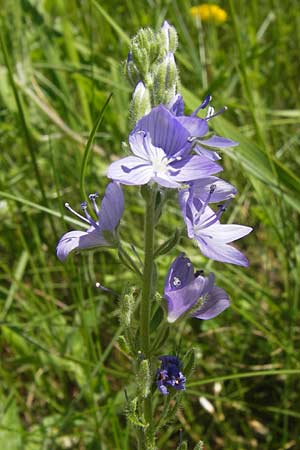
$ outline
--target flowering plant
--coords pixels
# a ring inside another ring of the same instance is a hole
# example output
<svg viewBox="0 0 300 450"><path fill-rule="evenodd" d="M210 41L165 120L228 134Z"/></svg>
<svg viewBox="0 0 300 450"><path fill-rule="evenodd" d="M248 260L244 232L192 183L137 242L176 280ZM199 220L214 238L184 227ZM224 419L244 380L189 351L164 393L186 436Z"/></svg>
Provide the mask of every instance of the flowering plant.
<svg viewBox="0 0 300 450"><path fill-rule="evenodd" d="M206 96L198 108L190 115L184 114L184 101L179 92L179 77L174 56L177 46L177 34L175 28L165 22L156 34L150 29L141 29L133 39L126 64L126 73L134 89L130 107L132 126L129 136L128 155L112 163L107 170L107 177L111 180L106 188L100 210L97 203L98 194L89 195L96 219L89 214L87 201L80 204L85 216L79 214L68 205L64 205L88 227L86 231L70 231L63 235L57 246L57 255L63 262L72 251L82 251L96 247L117 249L122 263L136 274L136 286L120 297L120 319L123 331L119 341L122 348L132 359L137 383L136 392L126 392L128 418L136 429L139 448L155 450L157 433L174 414L185 389L187 379L193 366L193 350L184 355L161 354L169 351L166 336L176 330L174 322L195 318L203 320L213 319L231 305L225 289L215 285L215 275L211 273L205 276L203 271L195 271L189 258L182 253L176 256L166 276L162 303L158 305L156 293L156 258L174 250L183 233L176 233L158 248L155 239L155 228L165 205L163 198L169 189L178 191L179 207L186 225L188 238L195 240L200 250L205 257L221 262L247 266L247 258L230 243L250 233L251 227L234 224L221 224L219 220L237 192L235 187L214 175L221 172L219 148L238 144L221 136L207 136L210 120L225 111L225 107L216 113L210 104L212 96ZM137 252L127 252L118 234L118 230L124 209L123 186L139 186L145 203L144 230L144 261L137 261ZM160 415L159 399L152 400L161 394L167 399ZM208 205L222 202L215 211ZM151 333L151 324L156 323L156 333ZM198 117L198 113L207 110L203 118ZM175 407L171 401L175 397Z"/></svg>

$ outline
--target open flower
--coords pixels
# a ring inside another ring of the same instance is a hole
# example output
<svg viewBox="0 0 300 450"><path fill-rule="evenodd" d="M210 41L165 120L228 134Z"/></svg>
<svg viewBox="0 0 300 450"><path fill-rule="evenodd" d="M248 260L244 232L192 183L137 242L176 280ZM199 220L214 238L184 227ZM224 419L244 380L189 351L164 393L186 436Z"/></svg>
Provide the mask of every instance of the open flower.
<svg viewBox="0 0 300 450"><path fill-rule="evenodd" d="M224 205L219 205L217 213L208 206L208 202L211 201L210 196L214 194L209 192L205 201L199 197L195 197L192 187L188 190L182 190L179 194L179 202L181 209L187 228L189 238L195 239L202 253L207 257L217 261L230 263L242 266L248 266L248 260L241 252L229 244L234 241L243 237L251 232L253 228L235 224L221 224L219 220L225 210L227 205L231 201L231 197L226 201Z"/></svg>
<svg viewBox="0 0 300 450"><path fill-rule="evenodd" d="M225 107L216 113L213 107L208 105L212 99L211 95L207 95L199 106L188 116L184 115L184 102L181 95L177 94L173 99L168 106L170 112L176 116L179 123L186 128L190 135L189 139L193 144L193 150L198 154L206 157L214 161L221 159L217 152L208 149L211 148L220 148L236 146L238 143L229 139L220 136L214 135L210 137L205 137L209 130L208 125L208 121L221 114L228 108ZM206 115L203 119L198 117L197 118L198 111L208 108Z"/></svg>
<svg viewBox="0 0 300 450"><path fill-rule="evenodd" d="M114 246L116 238L116 229L124 210L124 199L123 192L119 184L115 182L110 182L106 188L104 197L101 204L100 212L96 202L97 194L90 194L89 198L92 202L94 211L97 216L98 220L96 221L91 217L87 210L88 207L86 202L81 203L81 207L85 215L85 217L74 211L66 202L65 207L75 215L81 219L84 223L89 225L88 231L78 231L76 230L68 232L62 236L57 245L57 255L60 260L64 261L70 252L76 249L81 250L100 246L109 247Z"/></svg>
<svg viewBox="0 0 300 450"><path fill-rule="evenodd" d="M180 183L188 182L217 173L223 169L218 164L202 155L189 155L192 144L190 137L194 135L191 131L200 134L202 125L201 119L193 118L193 124L190 124L188 128L181 124L181 119L171 114L169 110L162 105L159 105L148 114L140 119L135 128L129 137L129 143L134 156L129 156L112 163L109 167L107 172L107 176L118 182L129 185L142 185L152 181L168 188L175 188L180 186Z"/></svg>
<svg viewBox="0 0 300 450"><path fill-rule="evenodd" d="M169 394L168 388L172 387L176 390L185 390L185 385L186 379L182 373L181 370L182 365L180 360L175 356L169 355L158 357L161 361L161 367L157 370L156 377L156 383L159 390L164 396Z"/></svg>
<svg viewBox="0 0 300 450"><path fill-rule="evenodd" d="M190 317L206 320L216 317L230 305L228 296L224 290L214 285L214 274L210 273L208 277L205 277L199 272L194 273L194 269L190 260L182 254L175 259L170 268L165 282L164 295L167 302L168 316L168 322L172 323L185 313L188 313Z"/></svg>

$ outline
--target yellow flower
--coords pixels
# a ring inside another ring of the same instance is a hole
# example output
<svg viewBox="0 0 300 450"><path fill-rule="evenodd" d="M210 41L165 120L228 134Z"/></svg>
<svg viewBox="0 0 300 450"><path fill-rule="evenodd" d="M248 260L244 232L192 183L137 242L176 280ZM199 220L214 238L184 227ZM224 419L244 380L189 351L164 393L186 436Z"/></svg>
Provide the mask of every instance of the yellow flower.
<svg viewBox="0 0 300 450"><path fill-rule="evenodd" d="M213 4L200 4L202 5L195 6L190 9L190 12L193 17L201 19L203 21L210 21L218 23L222 23L226 21L227 19L227 12L218 6Z"/></svg>

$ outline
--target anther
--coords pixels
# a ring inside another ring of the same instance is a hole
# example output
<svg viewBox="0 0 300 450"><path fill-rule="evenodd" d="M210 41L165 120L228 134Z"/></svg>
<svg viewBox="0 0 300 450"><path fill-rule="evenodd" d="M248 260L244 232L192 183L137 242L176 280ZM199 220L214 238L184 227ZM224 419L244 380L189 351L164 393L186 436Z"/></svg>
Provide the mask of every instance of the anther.
<svg viewBox="0 0 300 450"><path fill-rule="evenodd" d="M216 189L216 184L212 184L210 187L210 193L212 194Z"/></svg>
<svg viewBox="0 0 300 450"><path fill-rule="evenodd" d="M226 111L228 109L227 106L224 106L224 107L220 109L220 110L215 113L214 114L214 110L212 107L213 111L208 110L208 113L205 119L206 121L207 119L207 121L220 115ZM211 113L212 111L212 115Z"/></svg>
<svg viewBox="0 0 300 450"><path fill-rule="evenodd" d="M96 200L99 196L99 194L98 193L94 193L89 195L89 199L91 200L93 204L94 210L98 216L99 211L98 204L97 206Z"/></svg>
<svg viewBox="0 0 300 450"><path fill-rule="evenodd" d="M191 114L192 117L198 115L196 114L200 111L198 110L204 109L206 108L212 99L212 97L211 95L207 95L202 102L199 107L197 107L195 111Z"/></svg>
<svg viewBox="0 0 300 450"><path fill-rule="evenodd" d="M78 213L72 208L71 208L70 204L66 202L64 205L66 209L67 209L73 214L81 220L82 220L90 225L90 222L86 219L88 218L83 217L82 215Z"/></svg>
<svg viewBox="0 0 300 450"><path fill-rule="evenodd" d="M81 208L85 214L86 217L90 225L94 226L96 229L98 226L98 225L93 219L88 212L87 209L88 206L86 201L85 201L81 203Z"/></svg>

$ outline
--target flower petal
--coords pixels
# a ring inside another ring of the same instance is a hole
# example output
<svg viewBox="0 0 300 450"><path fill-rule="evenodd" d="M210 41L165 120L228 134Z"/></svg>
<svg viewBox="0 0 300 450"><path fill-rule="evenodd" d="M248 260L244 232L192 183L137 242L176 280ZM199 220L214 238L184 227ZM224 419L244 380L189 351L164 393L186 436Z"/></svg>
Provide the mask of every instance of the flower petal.
<svg viewBox="0 0 300 450"><path fill-rule="evenodd" d="M195 236L198 245L203 255L211 259L221 262L229 263L245 267L248 267L249 264L247 258L238 250L232 246L215 241L211 239L205 239L201 236Z"/></svg>
<svg viewBox="0 0 300 450"><path fill-rule="evenodd" d="M226 138L219 136L215 135L211 137L210 138L201 140L201 144L206 146L219 148L226 147L231 147L239 145L239 143Z"/></svg>
<svg viewBox="0 0 300 450"><path fill-rule="evenodd" d="M113 231L117 226L123 214L124 210L124 197L122 189L119 184L115 182L110 182L106 188L104 196L101 204L101 208L99 216L99 228L102 230L109 230Z"/></svg>
<svg viewBox="0 0 300 450"><path fill-rule="evenodd" d="M230 306L229 298L226 292L221 288L214 286L208 295L207 298L198 310L192 313L191 316L199 319L206 320L213 318L217 316Z"/></svg>
<svg viewBox="0 0 300 450"><path fill-rule="evenodd" d="M190 137L191 136L196 137L200 137L204 135L208 132L208 128L207 121L203 119L197 117L187 116L179 116L181 117L177 117L177 119L181 124L188 132Z"/></svg>
<svg viewBox="0 0 300 450"><path fill-rule="evenodd" d="M135 156L129 156L121 159L112 163L109 167L107 171L107 177L126 185L142 185L148 183L152 177L153 173L152 165L141 159Z"/></svg>
<svg viewBox="0 0 300 450"><path fill-rule="evenodd" d="M147 161L149 160L149 159L144 143L145 136L145 132L141 131L129 135L129 141L130 147L135 156L137 156Z"/></svg>
<svg viewBox="0 0 300 450"><path fill-rule="evenodd" d="M211 151L206 149L200 145L197 145L193 147L193 149L198 155L203 156L214 161L220 160L221 158L217 152Z"/></svg>
<svg viewBox="0 0 300 450"><path fill-rule="evenodd" d="M168 105L168 108L173 115L178 116L182 116L184 111L184 102L182 96L179 94L177 94Z"/></svg>
<svg viewBox="0 0 300 450"><path fill-rule="evenodd" d="M223 170L221 166L214 162L204 157L196 155L191 155L169 165L175 170L179 170L178 174L174 175L174 179L179 182L187 182L199 179L203 177L206 177L212 174L217 173Z"/></svg>
<svg viewBox="0 0 300 450"><path fill-rule="evenodd" d="M209 203L219 202L228 199L232 197L237 194L237 189L232 185L225 181L217 177L212 176L210 177L202 178L193 182L193 196L200 199L205 202L212 186L215 187L214 191L210 197Z"/></svg>
<svg viewBox="0 0 300 450"><path fill-rule="evenodd" d="M189 133L178 121L176 117L171 114L165 106L160 105L154 108L153 108L151 112L140 119L132 133L141 130L150 134L151 140L154 146L162 148L168 156L181 153L192 145L188 141Z"/></svg>
<svg viewBox="0 0 300 450"><path fill-rule="evenodd" d="M203 230L203 235L207 235L213 241L222 243L226 244L232 242L241 238L245 236L251 232L252 228L247 226L235 224L222 224L218 223L211 226ZM202 236L202 231L201 234Z"/></svg>
<svg viewBox="0 0 300 450"><path fill-rule="evenodd" d="M196 279L181 289L165 292L164 296L167 302L168 314L168 322L172 323L177 320L180 316L190 309L197 301L200 298L202 285L200 287L200 282Z"/></svg>
<svg viewBox="0 0 300 450"><path fill-rule="evenodd" d="M91 248L99 246L109 246L109 243L105 239L100 231L91 227L87 232L73 230L63 235L58 243L56 250L58 258L62 261L66 259L70 252L76 249L82 249Z"/></svg>

